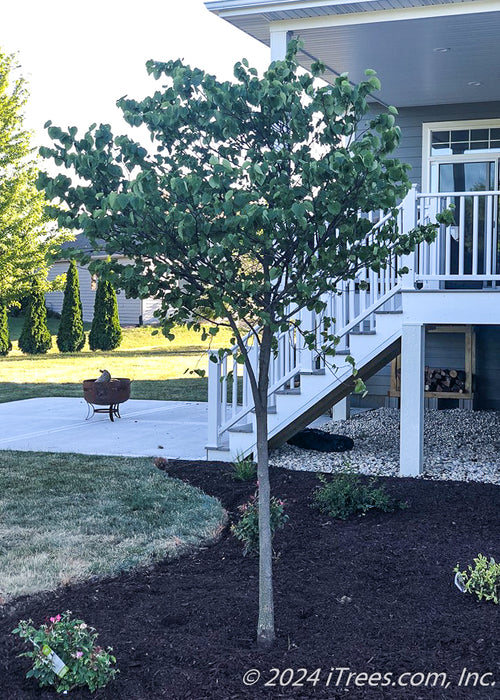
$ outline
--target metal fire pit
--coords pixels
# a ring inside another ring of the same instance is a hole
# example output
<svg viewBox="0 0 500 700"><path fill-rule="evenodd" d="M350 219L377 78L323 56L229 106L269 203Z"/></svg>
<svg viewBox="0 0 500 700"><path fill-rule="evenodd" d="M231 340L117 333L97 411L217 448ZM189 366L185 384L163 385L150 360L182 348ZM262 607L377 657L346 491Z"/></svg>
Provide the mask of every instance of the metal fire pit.
<svg viewBox="0 0 500 700"><path fill-rule="evenodd" d="M131 380L127 378L116 378L106 382L99 382L94 379L83 380L83 394L88 406L86 421L96 413L108 413L111 421L113 422L115 417L120 418L119 405L130 398L130 392ZM106 406L106 408L96 408L96 406Z"/></svg>

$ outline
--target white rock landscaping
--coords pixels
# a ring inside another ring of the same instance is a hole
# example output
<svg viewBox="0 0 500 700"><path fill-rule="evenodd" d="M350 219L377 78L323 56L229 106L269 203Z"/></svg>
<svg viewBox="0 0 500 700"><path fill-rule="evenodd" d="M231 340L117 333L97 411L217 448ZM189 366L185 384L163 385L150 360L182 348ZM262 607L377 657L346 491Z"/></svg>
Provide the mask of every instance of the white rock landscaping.
<svg viewBox="0 0 500 700"><path fill-rule="evenodd" d="M493 411L472 411L460 409L444 410L426 410L424 434L424 471L420 478L446 480L477 481L500 484L500 413ZM347 467L364 474L386 476L399 476L399 409L380 408L362 413L346 421L332 421L322 426L322 430L349 436L355 441L353 450L346 453L321 453L285 445L274 451L270 460L273 465L298 470L334 472Z"/></svg>

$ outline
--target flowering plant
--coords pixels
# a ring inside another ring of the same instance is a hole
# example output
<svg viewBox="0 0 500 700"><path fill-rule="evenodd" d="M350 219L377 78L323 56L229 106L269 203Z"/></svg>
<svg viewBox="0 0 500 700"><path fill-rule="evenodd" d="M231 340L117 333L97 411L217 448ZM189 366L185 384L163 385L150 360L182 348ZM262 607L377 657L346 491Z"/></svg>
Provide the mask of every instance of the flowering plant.
<svg viewBox="0 0 500 700"><path fill-rule="evenodd" d="M13 634L18 634L21 638L32 642L34 649L20 654L33 660L33 666L25 676L37 678L40 686L53 685L58 693L71 690L79 686L87 686L93 693L97 688L104 687L119 671L111 667L117 662L110 648L104 649L96 644L97 634L94 628L89 626L84 621L71 618L71 610L49 618L38 629L34 627L31 620L21 620L17 628L13 630Z"/></svg>
<svg viewBox="0 0 500 700"><path fill-rule="evenodd" d="M243 542L244 546L244 555L258 552L259 548L258 495L257 491L249 501L238 508L241 514L239 521L231 526L231 531L236 538ZM272 538L276 530L283 527L289 518L284 511L285 502L275 497L271 497L270 502L270 514L271 536Z"/></svg>

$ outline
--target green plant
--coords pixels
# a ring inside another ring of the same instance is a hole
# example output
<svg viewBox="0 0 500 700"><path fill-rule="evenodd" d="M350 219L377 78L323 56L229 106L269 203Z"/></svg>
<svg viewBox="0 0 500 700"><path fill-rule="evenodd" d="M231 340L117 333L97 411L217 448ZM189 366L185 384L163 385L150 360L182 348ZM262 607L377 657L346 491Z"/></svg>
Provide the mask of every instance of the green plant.
<svg viewBox="0 0 500 700"><path fill-rule="evenodd" d="M37 190L38 164L33 141L33 134L25 123L26 106L29 96L26 83L21 74L16 55L3 53L0 47L0 298L5 305L20 301L29 292L34 275L39 275L45 289L54 288L53 281L47 281L47 273L58 247L69 236L62 226L60 230L50 218L51 212L47 206L48 202L43 192Z"/></svg>
<svg viewBox="0 0 500 700"><path fill-rule="evenodd" d="M241 514L239 521L231 526L231 533L244 544L244 555L251 553L258 553L259 549L259 513L258 492L256 492L247 503L241 505L238 509ZM272 538L276 530L283 527L289 519L288 515L284 511L285 502L275 497L271 497L270 502L270 514L271 536Z"/></svg>
<svg viewBox="0 0 500 700"><path fill-rule="evenodd" d="M10 351L12 349L12 345L10 340L9 331L7 312L6 306L0 302L0 355L6 356Z"/></svg>
<svg viewBox="0 0 500 700"><path fill-rule="evenodd" d="M45 354L52 346L52 339L51 334L47 326L47 316L43 289L39 280L35 280L33 284L29 302L22 331L18 343L20 349L26 354Z"/></svg>
<svg viewBox="0 0 500 700"><path fill-rule="evenodd" d="M398 507L405 507L405 505L397 502L389 496L383 487L375 487L376 479L370 479L367 484L362 483L358 475L348 469L329 477L325 474L320 474L318 478L322 485L316 488L313 494L314 505L323 513L343 520L355 513L365 513L371 509L377 509L386 512L392 512Z"/></svg>
<svg viewBox="0 0 500 700"><path fill-rule="evenodd" d="M479 553L474 560L474 566L469 564L466 571L460 571L460 567L458 564L453 571L459 576L459 580L463 587L464 592L475 594L479 600L493 601L496 605L500 603L500 563L497 563L493 557L489 558Z"/></svg>
<svg viewBox="0 0 500 700"><path fill-rule="evenodd" d="M72 178L53 177L41 172L38 182L50 199L59 202L59 226L79 231L104 255L92 263L93 270L112 276L129 297L152 296L162 303L157 315L164 333L171 338L174 323L201 331L200 309L211 308L214 316L207 334L216 336L219 328L230 327L239 350L234 360L245 365L255 416L256 450L262 507L260 556L258 644L268 648L274 640L271 531L269 519L268 395L271 357L277 350L276 335L281 332L299 333L309 351L318 351L318 328L305 322L299 328L299 312L306 309L322 317L320 352L333 357L337 340L324 293L337 293L340 283L357 277L360 266L376 271L386 267L391 255L407 255L422 241L433 242L439 226L430 222L404 233L398 223L397 205L409 191L408 166L391 157L401 138L394 107L379 114L369 112L373 93L381 88L373 71L367 71L367 79L356 86L342 73L327 84L315 80L327 70L320 62L312 62L310 74L300 70L297 59L301 45L296 37L289 42L285 60L273 62L261 78L245 59L234 67L234 81L221 83L200 69L190 67L177 60L164 63L149 61L146 68L162 86L141 102L126 96L117 102L128 125L150 130L151 150L128 136L115 137L108 125L92 126L82 139L81 134L46 123L53 146L40 148L40 154L68 167ZM369 211L383 209L385 222L374 230ZM214 362L231 360L226 346L210 356ZM355 369L354 386L364 388ZM245 333L256 342L244 343Z"/></svg>
<svg viewBox="0 0 500 700"><path fill-rule="evenodd" d="M91 328L89 336L89 344L91 351L100 350L107 351L115 349L121 344L122 338L122 333L119 320L117 301L115 291L110 282L106 280L100 280L97 289L94 308L94 314Z"/></svg>
<svg viewBox="0 0 500 700"><path fill-rule="evenodd" d="M81 350L85 343L85 337L82 314L82 306L80 296L78 272L76 262L72 259L67 273L63 304L60 322L57 337L57 346L61 352L77 352Z"/></svg>
<svg viewBox="0 0 500 700"><path fill-rule="evenodd" d="M96 644L98 635L94 629L81 620L72 618L70 610L60 615L51 617L37 629L33 625L31 620L20 620L18 627L12 631L33 644L34 649L19 655L33 659L33 665L26 675L37 679L40 686L54 686L58 693L71 690L80 686L86 686L92 691L105 686L119 671L113 667L116 661L111 648L104 649Z"/></svg>
<svg viewBox="0 0 500 700"><path fill-rule="evenodd" d="M245 458L240 455L238 455L233 463L233 471L232 478L237 481L250 481L255 479L257 471L256 464L249 458Z"/></svg>

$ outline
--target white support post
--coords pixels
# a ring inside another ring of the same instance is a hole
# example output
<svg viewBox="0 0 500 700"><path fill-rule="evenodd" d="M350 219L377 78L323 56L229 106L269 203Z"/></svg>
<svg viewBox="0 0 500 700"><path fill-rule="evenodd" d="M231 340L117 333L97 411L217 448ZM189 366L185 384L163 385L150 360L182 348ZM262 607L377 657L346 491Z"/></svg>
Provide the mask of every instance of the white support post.
<svg viewBox="0 0 500 700"><path fill-rule="evenodd" d="M425 350L425 327L421 324L403 324L402 333L401 364L401 397L400 420L400 476L416 476L422 473L423 467L423 438L424 416L424 372Z"/></svg>
<svg viewBox="0 0 500 700"><path fill-rule="evenodd" d="M417 192L416 185L413 185L403 201L402 206L402 233L406 234L417 226ZM408 272L401 277L402 285L403 289L415 289L416 259L416 250L412 253L401 257L401 267L408 267Z"/></svg>
<svg viewBox="0 0 500 700"><path fill-rule="evenodd" d="M349 395L333 406L332 417L334 421L342 420L346 420L350 418L350 400Z"/></svg>
<svg viewBox="0 0 500 700"><path fill-rule="evenodd" d="M217 449L219 446L219 429L221 425L222 413L221 390L221 371L222 363L218 360L216 363L209 359L208 380L208 440L207 449ZM215 357L217 353L212 352Z"/></svg>
<svg viewBox="0 0 500 700"><path fill-rule="evenodd" d="M286 57L288 41L288 32L281 30L270 30L270 37L271 62L275 61L284 60Z"/></svg>

